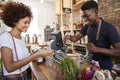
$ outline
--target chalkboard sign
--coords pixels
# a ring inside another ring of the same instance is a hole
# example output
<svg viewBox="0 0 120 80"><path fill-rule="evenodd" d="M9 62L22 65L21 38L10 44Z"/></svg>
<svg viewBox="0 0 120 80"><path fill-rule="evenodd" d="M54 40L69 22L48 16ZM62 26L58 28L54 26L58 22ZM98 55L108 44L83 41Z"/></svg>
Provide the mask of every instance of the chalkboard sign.
<svg viewBox="0 0 120 80"><path fill-rule="evenodd" d="M63 12L67 13L71 13L71 9L69 8L63 8Z"/></svg>

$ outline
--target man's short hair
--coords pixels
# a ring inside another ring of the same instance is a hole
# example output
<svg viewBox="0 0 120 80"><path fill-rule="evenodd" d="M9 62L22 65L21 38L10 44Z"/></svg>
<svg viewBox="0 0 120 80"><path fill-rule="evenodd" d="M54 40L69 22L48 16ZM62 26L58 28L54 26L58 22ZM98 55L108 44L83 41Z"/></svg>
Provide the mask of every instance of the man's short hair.
<svg viewBox="0 0 120 80"><path fill-rule="evenodd" d="M94 9L98 10L98 5L96 1L92 0L86 2L82 5L81 10L85 11L84 10Z"/></svg>

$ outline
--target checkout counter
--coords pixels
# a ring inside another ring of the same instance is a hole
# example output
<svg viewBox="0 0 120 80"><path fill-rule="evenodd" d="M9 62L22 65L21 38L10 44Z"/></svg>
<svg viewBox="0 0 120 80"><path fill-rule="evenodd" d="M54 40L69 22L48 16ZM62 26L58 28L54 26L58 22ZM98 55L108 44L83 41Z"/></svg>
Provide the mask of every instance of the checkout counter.
<svg viewBox="0 0 120 80"><path fill-rule="evenodd" d="M35 61L34 61L30 63L30 67L32 71L32 80L35 80L33 79L38 80L61 80L59 77L59 73L57 69L57 65L56 61L54 61L52 57L54 56L47 56L46 58L46 62L44 62L38 65ZM68 55L74 57L78 57L79 54L74 54L74 56L72 55Z"/></svg>
<svg viewBox="0 0 120 80"><path fill-rule="evenodd" d="M44 62L38 65L38 63L37 65L35 61L34 61L30 63L30 67L32 71L32 80L63 80L61 79L60 78L59 71L57 69L56 63L53 62L55 61L53 61L51 56L49 56L46 58L46 62ZM80 69L89 68L92 66L92 65L85 61L81 63L78 63L78 64L80 68ZM120 80L120 79L119 77L119 79L115 79L117 75L118 77L119 76L120 77L120 76L120 75L118 75L112 73L112 77L115 78L113 80ZM75 54L74 56L70 54L67 56L74 57L78 57L78 54ZM95 70L102 70L100 68L96 67L95 66Z"/></svg>
<svg viewBox="0 0 120 80"><path fill-rule="evenodd" d="M53 54L52 56L48 56L44 59L46 59L46 62L42 62L39 64L38 64L34 61L30 62L30 67L32 71L32 80L63 80L61 79L60 79L60 75L58 69L56 68L58 68L56 63L54 59L53 61ZM66 55L69 56L73 58L73 59L77 58L79 59L76 59L77 65L81 68L79 69L83 69L86 68L87 70L87 68L90 69L92 65L87 61L82 62L84 61L79 61L80 57L82 54L78 53L75 53L75 51L72 55L71 53ZM118 75L112 73L112 78L113 76L114 80L119 80L120 80L120 79L119 77L119 79L115 79L117 77L115 76L119 76L120 77L120 76L120 75ZM47 46L47 44L40 44L39 47L43 48ZM30 51L30 49L31 45L34 45L32 44L28 44L26 45L29 51ZM96 67L95 66L95 70L100 70L100 68Z"/></svg>

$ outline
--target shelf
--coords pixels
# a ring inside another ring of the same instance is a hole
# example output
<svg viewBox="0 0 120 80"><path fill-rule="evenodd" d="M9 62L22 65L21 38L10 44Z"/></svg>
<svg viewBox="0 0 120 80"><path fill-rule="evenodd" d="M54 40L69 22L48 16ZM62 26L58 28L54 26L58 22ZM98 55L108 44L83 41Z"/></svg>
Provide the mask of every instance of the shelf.
<svg viewBox="0 0 120 80"><path fill-rule="evenodd" d="M66 15L70 13L65 13L64 11L61 15L61 13L56 13L56 16Z"/></svg>
<svg viewBox="0 0 120 80"><path fill-rule="evenodd" d="M80 31L82 29L75 29L72 31Z"/></svg>
<svg viewBox="0 0 120 80"><path fill-rule="evenodd" d="M62 30L65 32L71 32L71 30Z"/></svg>
<svg viewBox="0 0 120 80"><path fill-rule="evenodd" d="M86 47L86 45L84 44L74 44L74 46Z"/></svg>
<svg viewBox="0 0 120 80"><path fill-rule="evenodd" d="M65 29L65 30L62 31L64 32L71 32L71 30L69 30ZM80 31L82 29L75 29L72 31Z"/></svg>
<svg viewBox="0 0 120 80"><path fill-rule="evenodd" d="M76 10L80 8L83 3L85 3L85 0L80 0L80 1L73 5L73 10Z"/></svg>
<svg viewBox="0 0 120 80"><path fill-rule="evenodd" d="M60 32L62 30L55 30L55 32Z"/></svg>
<svg viewBox="0 0 120 80"><path fill-rule="evenodd" d="M60 7L61 9L59 13L59 17L58 22L59 22L61 27L60 30L62 33L62 37L63 37L68 34L69 35L70 34L71 35L75 35L82 29L80 28L84 25L81 26L82 21L83 21L81 17L82 13L81 14L82 10L81 12L80 7L87 1L85 0L78 0L80 1L76 2L76 5L75 3L74 5L72 0L69 1L71 1L70 6L71 4L70 9L71 7L71 13L65 13L63 10L63 3L61 0ZM72 50L76 48L77 46L79 50L80 47L81 49L81 47L86 49L86 45L82 44L85 43L87 42L84 42L88 40L84 40L87 38L83 39L85 38L80 38L82 39L77 41L79 42L74 43L70 41L66 41L68 42L64 45L68 46L72 46L71 47ZM69 6L69 3L65 3L68 4ZM58 1L60 0L55 0ZM79 44L80 42L81 44Z"/></svg>

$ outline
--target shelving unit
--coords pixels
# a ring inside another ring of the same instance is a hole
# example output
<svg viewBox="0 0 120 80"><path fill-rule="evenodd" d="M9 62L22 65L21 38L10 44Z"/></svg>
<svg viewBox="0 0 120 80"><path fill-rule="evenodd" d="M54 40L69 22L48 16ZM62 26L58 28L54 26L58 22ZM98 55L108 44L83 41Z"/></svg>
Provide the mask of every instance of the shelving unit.
<svg viewBox="0 0 120 80"><path fill-rule="evenodd" d="M79 1L72 6L73 10L76 10L80 8L81 6L86 0L81 0Z"/></svg>
<svg viewBox="0 0 120 80"><path fill-rule="evenodd" d="M81 0L74 4L74 0L59 0L61 1L58 0L60 3L59 2L60 8L60 14L56 16L59 16L60 18L60 24L59 22L60 26L60 30L62 34L62 37L64 37L64 36L69 34L74 35L75 35L79 32L82 27L83 27L84 23L81 17L82 14L80 9L81 5L87 0ZM85 45L87 42L87 36L83 38L82 39L77 41L77 42L74 43L69 40L67 41L66 45L71 46L72 50L76 52L78 49L78 52L82 52L83 51L85 53L87 53L87 50ZM63 8L69 8L72 10L70 11L72 12L68 13L63 12ZM64 4L67 5L69 5L69 7L64 7ZM67 1L67 3L62 4L64 3L62 2L66 2ZM57 0L55 1L58 3Z"/></svg>

